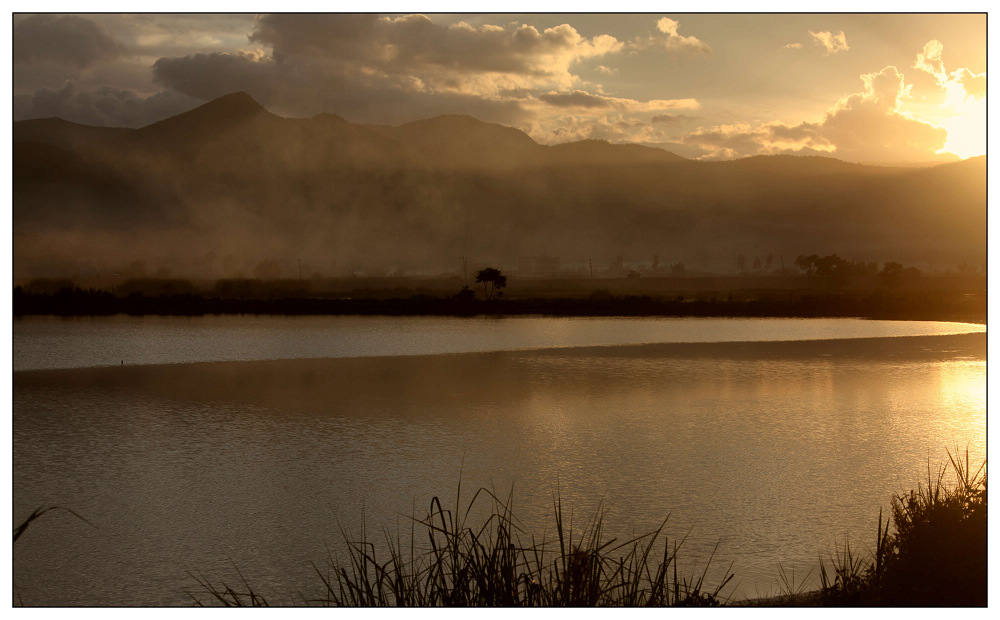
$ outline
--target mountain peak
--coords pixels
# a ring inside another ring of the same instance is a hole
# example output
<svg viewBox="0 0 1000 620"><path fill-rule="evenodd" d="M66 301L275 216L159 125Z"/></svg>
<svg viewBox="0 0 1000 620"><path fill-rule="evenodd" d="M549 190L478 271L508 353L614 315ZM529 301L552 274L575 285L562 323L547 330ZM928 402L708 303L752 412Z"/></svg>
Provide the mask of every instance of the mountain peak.
<svg viewBox="0 0 1000 620"><path fill-rule="evenodd" d="M230 111L236 111L255 112L265 109L248 94L242 91L239 91L216 98L200 107L210 106L215 107L224 108Z"/></svg>
<svg viewBox="0 0 1000 620"><path fill-rule="evenodd" d="M168 118L138 130L144 134L164 134L172 141L184 136L201 135L231 128L256 118L269 117L279 118L266 110L245 92L235 92L212 100L187 112Z"/></svg>
<svg viewBox="0 0 1000 620"><path fill-rule="evenodd" d="M192 117L196 116L209 117L220 120L228 118L240 118L268 112L247 93L240 91L221 96L174 118L186 116Z"/></svg>

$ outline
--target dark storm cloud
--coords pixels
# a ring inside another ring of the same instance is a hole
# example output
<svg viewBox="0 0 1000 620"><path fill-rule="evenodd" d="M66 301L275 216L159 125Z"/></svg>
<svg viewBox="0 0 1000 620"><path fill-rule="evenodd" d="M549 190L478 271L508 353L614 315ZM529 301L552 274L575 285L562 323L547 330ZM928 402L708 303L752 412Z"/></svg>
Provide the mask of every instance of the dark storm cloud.
<svg viewBox="0 0 1000 620"><path fill-rule="evenodd" d="M604 54L622 47L614 38L604 35L588 39L566 24L540 31L532 26L501 26L437 25L422 14L391 18L368 15L281 15L260 17L249 41L269 49L160 58L153 67L154 83L204 101L235 91L245 91L276 113L292 116L310 116L320 112L334 112L356 121L394 123L447 113L467 113L492 122L517 122L529 115L524 104L537 91L557 92L575 81L568 68L576 59ZM551 101L562 106L609 107L607 99L574 91Z"/></svg>
<svg viewBox="0 0 1000 620"><path fill-rule="evenodd" d="M314 15L278 14L264 16L259 19L256 30L249 37L250 41L272 47L274 57L280 60L290 55L335 57L347 60L365 60L377 46L374 33L380 17L372 14L352 15Z"/></svg>
<svg viewBox="0 0 1000 620"><path fill-rule="evenodd" d="M14 63L30 63L38 61L50 61L80 68L86 68L98 62L116 58L125 51L123 46L93 21L76 16L35 15L17 22L13 26L12 39L13 59Z"/></svg>
<svg viewBox="0 0 1000 620"><path fill-rule="evenodd" d="M412 85L406 77L373 76L351 71L322 62L282 61L254 53L198 54L180 58L162 58L154 64L154 82L196 99L209 100L237 91L245 91L272 112L290 116L311 116L321 112L335 113L357 122L399 123L449 113L469 114L493 122L515 122L524 115L516 101L507 99L491 100L469 93L447 93L412 90Z"/></svg>
<svg viewBox="0 0 1000 620"><path fill-rule="evenodd" d="M496 72L530 75L560 74L576 58L595 56L620 49L622 44L605 34L588 41L572 27L565 24L541 31L528 25L507 28L496 26L473 27L466 24L440 25L423 15L410 15L393 18L368 15L295 15L281 14L262 16L255 31L250 37L251 41L272 47L275 59L282 60L292 56L321 57L330 61L357 62L392 73L417 71L438 68L456 72Z"/></svg>
<svg viewBox="0 0 1000 620"><path fill-rule="evenodd" d="M31 95L14 96L13 107L15 120L55 117L86 125L121 127L140 127L194 108L202 102L174 92L163 92L145 98L129 90L103 86L91 92L77 92L74 82L67 82L61 89L43 88Z"/></svg>
<svg viewBox="0 0 1000 620"><path fill-rule="evenodd" d="M164 85L188 96L205 100L215 98L235 91L244 91L263 99L271 99L271 93L283 79L282 71L276 69L274 61L253 53L222 53L196 54L183 57L168 57L157 60L153 67L153 83Z"/></svg>

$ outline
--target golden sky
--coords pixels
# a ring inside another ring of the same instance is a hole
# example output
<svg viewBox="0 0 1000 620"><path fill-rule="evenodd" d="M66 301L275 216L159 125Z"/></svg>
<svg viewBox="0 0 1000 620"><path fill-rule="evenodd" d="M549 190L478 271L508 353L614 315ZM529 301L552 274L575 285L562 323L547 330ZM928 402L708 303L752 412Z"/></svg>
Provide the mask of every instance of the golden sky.
<svg viewBox="0 0 1000 620"><path fill-rule="evenodd" d="M689 158L722 159L772 153L825 154L849 161L901 163L980 155L986 153L986 14L476 14L307 15L113 14L14 14L12 35L13 120L55 116L86 124L138 127L184 111L230 92L245 91L277 115L305 117L328 111L358 123L398 124L447 113L460 113L522 129L538 142L550 144L591 138L658 146Z"/></svg>

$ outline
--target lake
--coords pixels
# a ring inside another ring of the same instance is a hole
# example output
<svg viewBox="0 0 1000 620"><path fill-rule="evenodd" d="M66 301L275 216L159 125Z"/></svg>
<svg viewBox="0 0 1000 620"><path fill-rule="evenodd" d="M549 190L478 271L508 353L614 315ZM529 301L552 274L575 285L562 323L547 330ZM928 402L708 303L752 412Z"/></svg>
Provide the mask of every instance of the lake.
<svg viewBox="0 0 1000 620"><path fill-rule="evenodd" d="M20 318L13 325L13 504L15 524L41 504L71 507L94 524L94 528L60 511L35 521L13 549L14 602L29 605L189 605L193 595L207 601L189 572L217 583L239 584L236 568L271 604L300 604L323 591L312 564L323 568L340 547L343 533L408 532L409 516L424 517L434 495L453 507L460 481L464 503L479 486L512 495L515 513L530 534L554 536L553 501L557 494L579 529L603 506L608 530L615 537L656 528L666 516L670 539L687 537L680 552L682 574L699 575L717 544L709 580L733 565L735 598L775 593L778 563L815 583L819 560L848 538L858 550L871 546L880 507L887 508L893 492L910 490L957 448L979 463L986 450L986 327L979 325L834 319L661 319L281 317L113 317L86 319Z"/></svg>

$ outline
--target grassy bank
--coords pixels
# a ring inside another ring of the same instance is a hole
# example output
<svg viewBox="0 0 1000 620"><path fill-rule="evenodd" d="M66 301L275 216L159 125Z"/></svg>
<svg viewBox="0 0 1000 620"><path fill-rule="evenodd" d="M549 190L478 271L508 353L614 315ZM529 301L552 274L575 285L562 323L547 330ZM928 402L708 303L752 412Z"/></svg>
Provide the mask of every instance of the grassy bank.
<svg viewBox="0 0 1000 620"><path fill-rule="evenodd" d="M581 531L566 522L560 500L554 501L555 540L539 540L521 530L511 508L511 498L503 499L481 488L463 507L460 491L453 508L447 508L435 497L427 517L415 520L407 534L384 532L377 545L364 531L358 540L344 533L348 551L345 559L332 558L328 567L315 567L321 593L305 603L338 606L572 606L717 606L725 604L787 606L985 606L987 602L987 484L985 463L972 470L966 453L964 460L949 455L949 461L914 490L894 496L887 519L880 515L872 550L860 553L846 541L832 557L819 559L821 591L804 592L780 566L778 580L782 595L754 601L732 601L727 591L734 577L730 569L714 583L705 582L711 558L700 575L679 575L677 560L684 540L668 540L664 532L666 521L656 530L624 542L604 536L604 513L598 513ZM220 604L227 606L266 605L268 601L241 576L238 587L197 578L200 589L190 595L200 605ZM486 519L472 524L470 516L481 502L489 502ZM949 471L955 482L945 483Z"/></svg>

